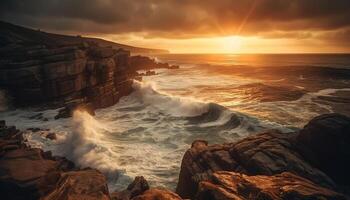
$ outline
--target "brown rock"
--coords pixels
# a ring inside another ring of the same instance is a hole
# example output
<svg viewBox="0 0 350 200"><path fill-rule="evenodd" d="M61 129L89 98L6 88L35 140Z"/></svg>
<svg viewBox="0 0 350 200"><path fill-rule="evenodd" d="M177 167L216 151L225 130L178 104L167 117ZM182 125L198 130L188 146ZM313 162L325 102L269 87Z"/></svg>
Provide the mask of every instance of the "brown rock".
<svg viewBox="0 0 350 200"><path fill-rule="evenodd" d="M39 179L44 176L47 172L58 169L58 163L52 160L48 160L44 159L42 155L42 150L36 149L18 148L20 149L16 149L8 151L1 157L0 162L0 193L2 198L7 199L36 199L40 196L37 190Z"/></svg>
<svg viewBox="0 0 350 200"><path fill-rule="evenodd" d="M126 188L128 189L119 192L115 192L111 194L111 196L112 200L127 200L131 199L136 196L140 195L150 188L147 181L141 176L137 177L135 177L134 181Z"/></svg>
<svg viewBox="0 0 350 200"><path fill-rule="evenodd" d="M338 114L325 114L317 117L310 121L300 132L297 138L298 148L302 155L315 166L323 171L339 184L349 185L350 170L350 118L346 116Z"/></svg>
<svg viewBox="0 0 350 200"><path fill-rule="evenodd" d="M131 199L134 200L182 200L182 198L178 195L168 190L162 189L149 189L141 195L137 196Z"/></svg>
<svg viewBox="0 0 350 200"><path fill-rule="evenodd" d="M200 181L208 179L214 171L231 171L243 173L249 175L272 175L281 173L287 171L309 179L319 184L332 188L335 186L331 179L321 171L311 165L298 153L294 147L294 139L297 133L281 133L277 131L268 131L266 132L248 137L236 143L232 143L220 145L214 145L208 146L204 141L198 141L194 142L191 148L185 154L182 161L180 174L176 192L184 198L193 198L197 190L198 184Z"/></svg>
<svg viewBox="0 0 350 200"><path fill-rule="evenodd" d="M60 177L54 190L45 196L40 199L42 200L60 200L64 199L71 200L110 200L107 186L105 177L101 173L96 170L85 170L83 171L75 171L67 172L60 174ZM55 179L55 177L52 178Z"/></svg>
<svg viewBox="0 0 350 200"><path fill-rule="evenodd" d="M273 200L299 200L304 199L323 200L327 199L332 200L345 200L346 198L342 195L326 188L321 187L310 181L288 172L271 176L265 176L261 175L255 176L249 176L233 172L221 171L215 173L211 176L209 181L204 181L200 182L196 199L201 200L241 200L250 199Z"/></svg>
<svg viewBox="0 0 350 200"><path fill-rule="evenodd" d="M57 138L57 137L56 133L48 133L46 136L46 138L52 140L56 140Z"/></svg>

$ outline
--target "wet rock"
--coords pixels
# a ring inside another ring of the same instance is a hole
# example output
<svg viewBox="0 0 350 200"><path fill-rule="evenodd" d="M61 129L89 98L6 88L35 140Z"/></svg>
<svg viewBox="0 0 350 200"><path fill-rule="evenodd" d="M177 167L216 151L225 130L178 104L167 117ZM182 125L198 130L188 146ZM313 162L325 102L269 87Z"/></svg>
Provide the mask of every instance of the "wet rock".
<svg viewBox="0 0 350 200"><path fill-rule="evenodd" d="M308 161L331 177L335 181L339 184L345 185L343 184L349 185L350 170L350 118L346 116L338 114L327 114L316 117L312 120L302 129L297 137L298 148L301 153Z"/></svg>
<svg viewBox="0 0 350 200"><path fill-rule="evenodd" d="M72 116L74 111L79 110L88 112L91 115L95 115L94 109L95 109L93 104L91 103L82 103L78 102L80 103L72 103L65 106L65 108L59 110L59 112L55 117L55 119L66 118L70 117Z"/></svg>
<svg viewBox="0 0 350 200"><path fill-rule="evenodd" d="M156 75L156 72L154 71L149 70L145 72L147 73L144 75L149 76Z"/></svg>
<svg viewBox="0 0 350 200"><path fill-rule="evenodd" d="M171 69L177 69L180 67L176 65L170 65L167 63L161 63L156 61L155 59L144 56L140 56L138 55L136 56L131 56L130 59L130 65L135 71L140 70L147 70L160 68ZM144 75L147 75L147 71L146 74Z"/></svg>
<svg viewBox="0 0 350 200"><path fill-rule="evenodd" d="M294 200L307 199L322 200L326 199L339 200L346 200L345 196L316 184L306 179L287 172L270 176L256 175L258 176L250 176L233 172L219 171L212 174L208 181L203 181L199 183L199 187L196 199L201 200L205 200L242 199L284 200Z"/></svg>
<svg viewBox="0 0 350 200"><path fill-rule="evenodd" d="M57 137L56 133L48 133L46 136L46 138L52 140L56 140L57 138Z"/></svg>
<svg viewBox="0 0 350 200"><path fill-rule="evenodd" d="M141 176L137 177L135 177L134 181L126 188L128 189L118 192L113 192L111 195L112 200L127 200L131 199L136 196L143 194L145 191L149 189L149 186L147 181Z"/></svg>

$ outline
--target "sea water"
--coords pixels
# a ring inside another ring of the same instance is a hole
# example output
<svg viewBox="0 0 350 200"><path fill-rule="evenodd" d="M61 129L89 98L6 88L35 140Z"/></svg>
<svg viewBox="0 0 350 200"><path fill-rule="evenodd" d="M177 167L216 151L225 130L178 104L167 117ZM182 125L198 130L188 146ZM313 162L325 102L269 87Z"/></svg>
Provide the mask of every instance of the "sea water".
<svg viewBox="0 0 350 200"><path fill-rule="evenodd" d="M134 93L124 97L116 105L103 109L98 109L95 116L91 116L85 112L75 112L72 118L54 120L58 110L41 110L37 108L11 109L9 98L2 91L0 97L0 118L6 120L9 125L15 125L21 129L36 127L48 130L36 132L28 131L25 135L29 145L52 151L54 155L65 156L79 166L97 168L108 177L110 190L122 189L137 176L143 175L153 187L164 187L175 189L182 157L195 139L206 139L210 144L236 141L247 136L269 129L277 129L287 134L303 127L312 118L323 113L339 112L349 115L350 91L350 55L177 55L169 54L155 56L157 60L180 65L180 70L156 69L156 75L144 77L142 82L134 81ZM57 133L57 140L50 140L44 136L51 132Z"/></svg>

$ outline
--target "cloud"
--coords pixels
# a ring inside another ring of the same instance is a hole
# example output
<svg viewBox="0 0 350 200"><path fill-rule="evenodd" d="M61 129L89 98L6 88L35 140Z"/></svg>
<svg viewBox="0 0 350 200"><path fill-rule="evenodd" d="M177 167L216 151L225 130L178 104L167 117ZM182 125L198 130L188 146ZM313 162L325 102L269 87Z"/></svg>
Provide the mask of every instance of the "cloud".
<svg viewBox="0 0 350 200"><path fill-rule="evenodd" d="M313 37L306 31L342 31L350 26L350 0L344 0L217 0L90 0L0 0L0 18L14 23L52 31L94 34L111 34L140 33L146 37L181 38L202 37L237 34L244 35L265 35L265 37Z"/></svg>

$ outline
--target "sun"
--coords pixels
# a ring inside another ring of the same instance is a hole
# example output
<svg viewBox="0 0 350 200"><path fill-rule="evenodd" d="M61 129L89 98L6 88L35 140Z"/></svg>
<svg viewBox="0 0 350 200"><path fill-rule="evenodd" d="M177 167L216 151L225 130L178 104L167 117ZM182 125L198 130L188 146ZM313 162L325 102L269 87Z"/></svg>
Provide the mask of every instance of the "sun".
<svg viewBox="0 0 350 200"><path fill-rule="evenodd" d="M241 37L237 36L230 36L226 37L223 37L221 40L222 52L229 53L239 53L242 45L242 41Z"/></svg>

